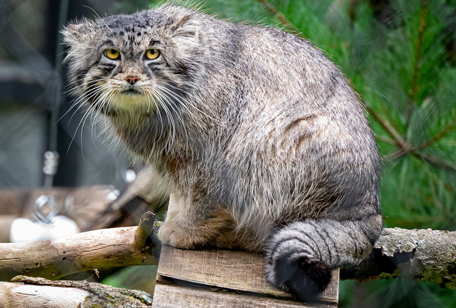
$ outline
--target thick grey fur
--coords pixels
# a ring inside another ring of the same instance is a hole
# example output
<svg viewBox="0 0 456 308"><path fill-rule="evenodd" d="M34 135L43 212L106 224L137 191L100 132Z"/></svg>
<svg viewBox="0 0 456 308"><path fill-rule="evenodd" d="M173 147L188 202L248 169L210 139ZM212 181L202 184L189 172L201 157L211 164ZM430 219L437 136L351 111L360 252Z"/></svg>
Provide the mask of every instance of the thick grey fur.
<svg viewBox="0 0 456 308"><path fill-rule="evenodd" d="M380 160L376 143L359 98L337 67L320 51L307 41L277 29L229 23L185 7L168 5L157 9L70 24L63 31L68 50L69 74L78 103L87 106L134 156L153 165L156 171L157 196L171 196L171 207L165 225L160 229L159 238L166 244L188 249L210 246L266 251L268 280L274 285L308 300L327 286L331 269L339 266L359 264L369 254L382 229L378 184L380 171ZM110 60L102 54L108 48L120 50L121 60ZM144 55L147 49L160 49L160 56L155 60L147 60ZM128 76L137 76L140 80L132 86L124 79Z"/></svg>

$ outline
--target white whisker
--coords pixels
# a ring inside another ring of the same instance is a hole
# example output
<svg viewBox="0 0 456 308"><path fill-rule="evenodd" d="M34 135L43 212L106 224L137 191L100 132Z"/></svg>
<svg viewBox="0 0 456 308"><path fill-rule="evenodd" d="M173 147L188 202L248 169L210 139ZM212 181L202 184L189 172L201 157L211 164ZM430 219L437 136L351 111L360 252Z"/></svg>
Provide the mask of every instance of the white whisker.
<svg viewBox="0 0 456 308"><path fill-rule="evenodd" d="M156 92L157 96L161 98L161 106L165 112L165 116L166 115L168 120L171 124L171 138L169 146L170 149L174 143L175 133L176 126L173 117L173 115L169 108L169 104L167 104L168 98L163 92L158 91ZM167 144L168 146L168 141L170 140L167 140Z"/></svg>
<svg viewBox="0 0 456 308"><path fill-rule="evenodd" d="M68 126L71 121L73 117L82 106L83 108L85 101L86 103L89 99L93 98L102 87L103 86L98 86L88 91L90 92L85 93L81 96L72 102L72 106L56 121L58 122L71 111L74 107L78 106L78 108L77 108L68 122Z"/></svg>
<svg viewBox="0 0 456 308"><path fill-rule="evenodd" d="M172 102L173 102L173 98L178 101L179 101L180 105L185 107L185 103L180 100L181 97L170 91L164 87L158 87L159 90L161 90L163 95L167 98L168 98L167 102L169 102L168 105L174 112L176 115L179 121L181 122L184 133L186 146L185 148L187 154L188 146L188 134L185 123L180 113L177 109Z"/></svg>
<svg viewBox="0 0 456 308"><path fill-rule="evenodd" d="M163 121L161 113L159 109L159 106L155 100L157 96L156 94L155 96L155 92L153 89L147 90L149 91L145 92L147 95L148 102L150 105L150 100L152 100L155 106L156 110L155 112L158 114L160 121L160 136L159 134L158 140L160 140L162 136L164 128L163 123Z"/></svg>
<svg viewBox="0 0 456 308"><path fill-rule="evenodd" d="M85 112L77 127L68 147L67 154L73 142L81 124L84 125L84 124L88 117L95 109L100 99L104 94L105 93L103 93L95 99L95 100ZM103 92L103 89L106 88L106 85L102 85L97 89L101 91L97 92L93 92L97 94L92 94L91 96L98 94L99 92ZM74 115L84 104L81 104L78 108L73 115L70 120L70 122ZM83 153L82 144L82 136L83 130L81 130L81 150ZM84 96L85 101L83 102L87 102L87 98L85 97Z"/></svg>
<svg viewBox="0 0 456 308"><path fill-rule="evenodd" d="M204 104L200 98L190 93L185 94L191 98L189 99L182 98L187 102L187 104L198 112L201 113L212 120L217 121L215 122L221 123L221 120L219 119L214 115L212 115L208 113L210 111L206 110L206 111L198 107L193 101L198 102L199 106L206 106L206 104ZM167 86L174 89L181 90L175 86L171 84L168 84Z"/></svg>

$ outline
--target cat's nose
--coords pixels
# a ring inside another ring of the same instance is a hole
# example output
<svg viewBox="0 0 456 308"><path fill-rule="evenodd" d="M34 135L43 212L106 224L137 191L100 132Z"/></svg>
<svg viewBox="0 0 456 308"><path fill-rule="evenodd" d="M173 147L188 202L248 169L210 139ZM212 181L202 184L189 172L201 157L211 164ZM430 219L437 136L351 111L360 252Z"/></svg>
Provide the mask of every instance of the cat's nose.
<svg viewBox="0 0 456 308"><path fill-rule="evenodd" d="M124 78L126 79L125 80L131 84L132 85L136 83L139 79L139 77L135 76L128 76Z"/></svg>

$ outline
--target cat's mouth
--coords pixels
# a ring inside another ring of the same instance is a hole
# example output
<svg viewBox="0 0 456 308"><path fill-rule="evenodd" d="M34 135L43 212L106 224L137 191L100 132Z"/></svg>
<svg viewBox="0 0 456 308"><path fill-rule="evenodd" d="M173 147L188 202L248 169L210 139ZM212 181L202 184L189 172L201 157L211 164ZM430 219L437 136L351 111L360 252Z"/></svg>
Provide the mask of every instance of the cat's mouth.
<svg viewBox="0 0 456 308"><path fill-rule="evenodd" d="M136 95L142 95L143 93L142 91L135 86L132 86L130 85L126 87L122 87L120 90L120 94L129 96Z"/></svg>
<svg viewBox="0 0 456 308"><path fill-rule="evenodd" d="M129 89L124 90L120 92L123 95L132 96L137 95L141 95L142 93L141 91L133 88L129 88Z"/></svg>

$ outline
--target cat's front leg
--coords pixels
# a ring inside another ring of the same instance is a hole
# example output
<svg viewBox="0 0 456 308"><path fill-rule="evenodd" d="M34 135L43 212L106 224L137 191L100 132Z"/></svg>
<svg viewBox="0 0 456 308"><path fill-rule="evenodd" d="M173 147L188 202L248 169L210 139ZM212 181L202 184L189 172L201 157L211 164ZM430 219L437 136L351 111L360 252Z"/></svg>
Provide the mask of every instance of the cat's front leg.
<svg viewBox="0 0 456 308"><path fill-rule="evenodd" d="M232 225L232 220L231 216L227 210L214 202L203 198L199 199L191 198L186 198L173 194L170 197L168 212L164 225L159 230L158 236L162 243L183 249L194 249L213 246L216 246L216 239L220 234L224 230Z"/></svg>

